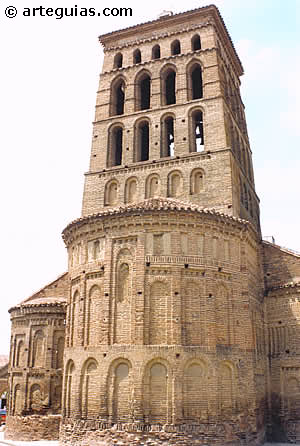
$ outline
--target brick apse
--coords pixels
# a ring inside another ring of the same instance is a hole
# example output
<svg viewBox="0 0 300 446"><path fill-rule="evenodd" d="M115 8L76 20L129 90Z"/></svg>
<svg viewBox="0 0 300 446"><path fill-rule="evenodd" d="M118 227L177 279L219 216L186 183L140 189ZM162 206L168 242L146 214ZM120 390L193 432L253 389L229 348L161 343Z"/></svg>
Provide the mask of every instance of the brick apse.
<svg viewBox="0 0 300 446"><path fill-rule="evenodd" d="M265 438L294 441L300 440L300 375L299 326L300 256L261 239L258 196L255 191L251 152L240 89L240 78L243 68L216 6L208 6L184 13L165 15L157 20L100 36L99 40L104 48L104 59L97 97L89 171L85 175L82 215L63 230L63 238L68 250L69 265L68 272L36 294L11 310L12 328L10 368L10 399L6 438L58 437L62 445L178 445L194 446L203 444L254 445L262 443Z"/></svg>

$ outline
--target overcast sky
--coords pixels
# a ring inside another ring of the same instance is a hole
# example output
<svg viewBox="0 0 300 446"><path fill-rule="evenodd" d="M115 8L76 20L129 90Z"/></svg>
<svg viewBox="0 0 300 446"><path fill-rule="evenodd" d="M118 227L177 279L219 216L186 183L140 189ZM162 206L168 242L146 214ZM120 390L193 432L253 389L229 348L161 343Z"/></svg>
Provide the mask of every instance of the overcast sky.
<svg viewBox="0 0 300 446"><path fill-rule="evenodd" d="M142 1L112 2L88 0L4 0L0 5L1 68L0 72L1 222L1 282L0 353L8 353L10 330L8 309L52 280L67 269L67 257L60 231L72 220L80 216L84 174L88 169L96 93L103 56L97 35L154 19L164 10L179 12L206 5L204 1ZM242 78L242 96L246 109L247 122L254 162L256 189L261 201L261 219L263 235L274 235L277 244L300 251L299 223L300 127L300 0L216 0L244 67L245 74ZM22 10L26 7L74 7L100 10L106 7L132 7L133 17L67 17L60 19L53 17L23 17ZM18 13L15 18L6 18L4 11L8 5L16 6Z"/></svg>

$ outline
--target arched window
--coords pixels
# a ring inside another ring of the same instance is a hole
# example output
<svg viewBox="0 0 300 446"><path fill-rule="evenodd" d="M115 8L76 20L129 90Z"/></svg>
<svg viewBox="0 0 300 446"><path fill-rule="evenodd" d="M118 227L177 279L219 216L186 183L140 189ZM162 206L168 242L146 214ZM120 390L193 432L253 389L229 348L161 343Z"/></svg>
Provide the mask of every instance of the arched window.
<svg viewBox="0 0 300 446"><path fill-rule="evenodd" d="M223 362L219 368L218 375L218 383L219 409L221 414L226 417L231 416L231 412L233 408L234 404L233 383L233 374L232 369L229 364L224 363Z"/></svg>
<svg viewBox="0 0 300 446"><path fill-rule="evenodd" d="M136 129L136 142L135 161L137 162L141 161L145 161L149 159L149 125L148 121L143 121L138 124L138 125Z"/></svg>
<svg viewBox="0 0 300 446"><path fill-rule="evenodd" d="M66 416L69 417L73 412L75 395L74 394L74 378L75 366L73 362L74 361L69 361L69 362L66 368L65 379L64 405L64 411Z"/></svg>
<svg viewBox="0 0 300 446"><path fill-rule="evenodd" d="M17 367L21 367L23 366L25 362L24 358L25 354L25 350L24 343L21 339L21 341L19 341L17 349L16 361L16 365Z"/></svg>
<svg viewBox="0 0 300 446"><path fill-rule="evenodd" d="M181 53L181 49L180 42L179 40L176 40L171 43L171 55L177 55Z"/></svg>
<svg viewBox="0 0 300 446"><path fill-rule="evenodd" d="M112 418L115 422L127 422L130 420L130 416L132 412L132 406L130 403L132 393L130 375L130 371L129 364L124 362L120 362L115 368L113 372L111 377L112 385L111 384L112 391L112 395L110 395L111 402L109 405L110 407L111 404Z"/></svg>
<svg viewBox="0 0 300 446"><path fill-rule="evenodd" d="M42 330L38 330L35 334L34 336L33 343L33 347L32 366L35 367L43 367L44 365L44 358L45 350L44 352L45 345L45 341L44 334Z"/></svg>
<svg viewBox="0 0 300 446"><path fill-rule="evenodd" d="M158 44L156 45L152 48L152 58L153 60L158 59L160 59L161 55L160 47Z"/></svg>
<svg viewBox="0 0 300 446"><path fill-rule="evenodd" d="M171 115L163 120L161 127L162 134L161 141L161 157L165 157L174 156L174 119Z"/></svg>
<svg viewBox="0 0 300 446"><path fill-rule="evenodd" d="M121 68L123 64L123 57L121 53L117 53L114 58L114 68Z"/></svg>
<svg viewBox="0 0 300 446"><path fill-rule="evenodd" d="M188 70L188 99L190 100L199 99L203 98L203 90L202 73L202 69L200 64L196 63L191 66Z"/></svg>
<svg viewBox="0 0 300 446"><path fill-rule="evenodd" d="M195 195L199 194L203 190L204 174L202 170L200 169L194 169L191 175L190 190L191 195Z"/></svg>
<svg viewBox="0 0 300 446"><path fill-rule="evenodd" d="M197 34L193 36L191 40L192 51L196 51L201 49L201 43L200 36Z"/></svg>
<svg viewBox="0 0 300 446"><path fill-rule="evenodd" d="M108 182L105 187L105 205L112 206L117 204L118 202L118 184L116 180L112 180Z"/></svg>
<svg viewBox="0 0 300 446"><path fill-rule="evenodd" d="M183 191L183 177L181 172L176 170L171 172L168 177L168 196L171 197L179 197L182 195Z"/></svg>
<svg viewBox="0 0 300 446"><path fill-rule="evenodd" d="M126 181L125 188L125 203L131 203L135 201L137 197L138 190L137 189L137 179L135 178L130 178Z"/></svg>
<svg viewBox="0 0 300 446"><path fill-rule="evenodd" d="M162 105L168 105L175 104L176 102L176 73L174 69L172 67L161 73L162 85Z"/></svg>
<svg viewBox="0 0 300 446"><path fill-rule="evenodd" d="M97 417L99 410L99 399L96 397L98 392L98 381L99 377L97 373L98 365L94 359L90 359L83 368L80 393L81 397L81 416L86 418L92 418ZM89 397L93 395L94 398Z"/></svg>
<svg viewBox="0 0 300 446"><path fill-rule="evenodd" d="M167 383L168 385L167 376L167 369L163 364L157 363L151 367L150 372L150 384L149 388L150 392L150 423L166 423L167 419L167 406L168 394Z"/></svg>
<svg viewBox="0 0 300 446"><path fill-rule="evenodd" d="M203 115L202 111L197 110L192 113L191 118L191 140L192 144L190 150L190 151L195 152L200 152L204 150L204 136Z"/></svg>
<svg viewBox="0 0 300 446"><path fill-rule="evenodd" d="M138 49L136 49L133 54L133 64L137 64L141 63L141 51Z"/></svg>
<svg viewBox="0 0 300 446"><path fill-rule="evenodd" d="M116 126L112 128L111 127L109 134L109 142L108 163L108 167L110 167L117 166L122 164L122 159L123 137L123 128L120 126Z"/></svg>
<svg viewBox="0 0 300 446"><path fill-rule="evenodd" d="M145 110L150 108L151 86L151 79L149 75L145 72L140 75L138 75L136 82L136 110Z"/></svg>
<svg viewBox="0 0 300 446"><path fill-rule="evenodd" d="M152 174L147 178L146 183L146 198L152 198L160 196L160 192L161 186L160 177L156 174Z"/></svg>
<svg viewBox="0 0 300 446"><path fill-rule="evenodd" d="M110 103L110 115L112 116L117 115L121 115L124 113L125 93L125 83L123 79L119 78L116 82L112 82L111 100Z"/></svg>

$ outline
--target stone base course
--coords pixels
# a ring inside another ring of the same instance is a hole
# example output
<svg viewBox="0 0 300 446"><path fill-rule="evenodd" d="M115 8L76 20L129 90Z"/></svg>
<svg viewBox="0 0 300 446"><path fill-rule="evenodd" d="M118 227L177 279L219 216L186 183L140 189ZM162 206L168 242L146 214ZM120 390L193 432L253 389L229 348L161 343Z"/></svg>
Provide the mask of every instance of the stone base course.
<svg viewBox="0 0 300 446"><path fill-rule="evenodd" d="M5 433L5 439L8 440L36 441L41 440L58 440L59 434L59 427L61 419L61 415L50 415L46 416L33 415L24 417L20 416L8 417L7 418Z"/></svg>

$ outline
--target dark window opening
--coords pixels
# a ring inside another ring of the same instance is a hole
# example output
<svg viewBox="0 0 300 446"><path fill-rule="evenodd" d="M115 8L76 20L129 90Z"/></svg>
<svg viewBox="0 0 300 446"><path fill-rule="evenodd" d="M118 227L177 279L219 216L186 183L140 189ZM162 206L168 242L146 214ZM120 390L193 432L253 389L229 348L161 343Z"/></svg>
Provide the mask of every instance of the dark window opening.
<svg viewBox="0 0 300 446"><path fill-rule="evenodd" d="M141 63L141 51L138 49L134 51L133 56L133 63L136 64Z"/></svg>
<svg viewBox="0 0 300 446"><path fill-rule="evenodd" d="M199 99L203 97L203 93L202 76L202 71L200 66L196 66L192 71L191 75L192 87L192 99Z"/></svg>
<svg viewBox="0 0 300 446"><path fill-rule="evenodd" d="M200 37L198 34L196 35L192 38L192 50L195 51L200 50L201 48L201 42Z"/></svg>
<svg viewBox="0 0 300 446"><path fill-rule="evenodd" d="M176 94L175 90L176 78L176 73L173 71L172 71L166 76L165 83L165 93L166 105L176 104Z"/></svg>
<svg viewBox="0 0 300 446"><path fill-rule="evenodd" d="M142 110L149 109L150 107L150 87L151 83L150 78L151 77L147 76L142 80L140 82L140 109Z"/></svg>
<svg viewBox="0 0 300 446"><path fill-rule="evenodd" d="M117 128L113 130L112 135L112 155L111 166L114 166L121 165L122 161L122 154L123 136L123 132L122 128Z"/></svg>
<svg viewBox="0 0 300 446"><path fill-rule="evenodd" d="M123 57L121 53L117 53L115 56L114 61L114 68L121 68L123 63Z"/></svg>
<svg viewBox="0 0 300 446"><path fill-rule="evenodd" d="M159 45L155 45L152 49L152 59L160 59L161 56L160 47Z"/></svg>
<svg viewBox="0 0 300 446"><path fill-rule="evenodd" d="M204 150L204 140L203 119L203 113L199 111L200 112L196 112L193 116L193 123L194 139L195 143L194 147L196 152L200 152Z"/></svg>
<svg viewBox="0 0 300 446"><path fill-rule="evenodd" d="M149 126L148 122L141 123L138 129L138 152L137 161L147 161L149 158Z"/></svg>
<svg viewBox="0 0 300 446"><path fill-rule="evenodd" d="M171 116L164 121L164 135L165 139L164 143L164 149L162 155L163 156L174 156L174 120Z"/></svg>
<svg viewBox="0 0 300 446"><path fill-rule="evenodd" d="M176 41L172 42L171 47L171 55L177 55L181 53L181 48L179 40L174 40Z"/></svg>
<svg viewBox="0 0 300 446"><path fill-rule="evenodd" d="M123 81L122 84L121 82L117 88L116 86L116 93L115 91L116 97L116 115L120 115L124 113L124 109L125 91L125 87Z"/></svg>

